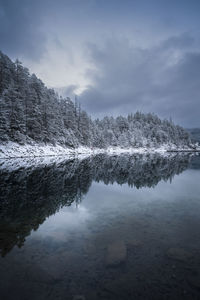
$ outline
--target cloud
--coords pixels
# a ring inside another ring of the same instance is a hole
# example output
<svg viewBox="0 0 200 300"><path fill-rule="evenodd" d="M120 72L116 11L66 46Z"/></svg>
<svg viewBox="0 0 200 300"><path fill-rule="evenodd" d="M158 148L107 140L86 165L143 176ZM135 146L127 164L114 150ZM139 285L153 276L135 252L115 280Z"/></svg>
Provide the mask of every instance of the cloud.
<svg viewBox="0 0 200 300"><path fill-rule="evenodd" d="M39 6L39 1L19 0L21 1L13 0L0 0L0 32L1 50L10 56L29 57L29 59L37 59L44 53L45 49L45 36L41 29L42 15L43 8Z"/></svg>
<svg viewBox="0 0 200 300"><path fill-rule="evenodd" d="M58 93L64 97L71 97L69 98L73 99L76 93L76 92L79 88L79 86L74 84L75 85L69 85L66 87L57 88L55 89Z"/></svg>
<svg viewBox="0 0 200 300"><path fill-rule="evenodd" d="M108 1L84 0L42 0L0 0L0 47L2 51L13 59L17 57L33 72L43 80L47 86L57 88L64 95L73 96L74 93L78 93L83 107L93 115L98 116L124 114L138 110L157 113L162 117L172 117L174 121L186 126L199 126L198 114L199 104L199 45L197 39L199 35L199 8L200 4L198 0L185 1L187 0L164 1L152 0L150 4L142 0L128 1L112 0ZM83 49L86 43L86 51Z"/></svg>
<svg viewBox="0 0 200 300"><path fill-rule="evenodd" d="M91 44L88 45L88 55L95 68L87 70L86 76L93 82L80 96L83 107L92 114L96 116L126 114L139 110L145 112L154 112L165 118L172 117L174 121L186 126L199 126L200 94L199 90L200 82L200 53L195 48L195 40L189 34L183 34L178 36L172 37L153 47L145 49L134 47L128 39L113 38L106 41L103 45Z"/></svg>

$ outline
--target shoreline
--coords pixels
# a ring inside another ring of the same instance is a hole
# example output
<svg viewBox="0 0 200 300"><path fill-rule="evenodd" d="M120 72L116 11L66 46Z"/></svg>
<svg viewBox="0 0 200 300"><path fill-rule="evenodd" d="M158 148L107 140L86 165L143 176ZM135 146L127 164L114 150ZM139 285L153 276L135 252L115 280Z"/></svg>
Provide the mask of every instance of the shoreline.
<svg viewBox="0 0 200 300"><path fill-rule="evenodd" d="M9 143L0 145L0 159L23 158L47 157L62 156L74 157L78 156L98 155L96 154L105 153L111 155L127 153L131 154L156 153L174 153L172 152L178 153L185 152L192 153L196 152L196 153L200 152L200 149L180 148L175 149L174 145L170 145L166 144L158 148L148 148L144 147L136 148L127 148L113 147L109 147L105 149L97 148L91 148L82 146L73 149L61 146L62 145L55 145L55 146L48 144L49 145L36 144L30 145L32 144L20 145L16 143L10 142Z"/></svg>
<svg viewBox="0 0 200 300"><path fill-rule="evenodd" d="M200 153L200 149L198 150L190 149L192 150L187 149L189 150L168 150L166 151L170 153L171 151L171 153L174 152L180 153L181 152L195 153Z"/></svg>

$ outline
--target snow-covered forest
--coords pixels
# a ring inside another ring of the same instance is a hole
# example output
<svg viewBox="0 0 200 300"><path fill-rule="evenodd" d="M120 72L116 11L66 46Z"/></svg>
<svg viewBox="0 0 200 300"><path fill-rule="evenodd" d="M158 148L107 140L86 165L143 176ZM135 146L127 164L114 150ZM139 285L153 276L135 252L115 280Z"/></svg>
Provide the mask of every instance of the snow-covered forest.
<svg viewBox="0 0 200 300"><path fill-rule="evenodd" d="M22 66L22 63L18 60L12 62L9 57L0 52L0 142L4 144L11 141L21 145L37 143L38 144L45 144L60 145L65 147L74 148L81 146L101 148L113 147L130 148L136 148L140 147L151 148L157 148L163 145L168 145L168 147L180 147L187 146L191 143L189 135L182 127L173 124L171 120L162 120L152 113L144 114L139 112L131 113L126 117L122 116L115 117L105 117L101 120L98 119L94 120L83 110L77 101L72 101L69 97L65 98L61 97L52 89L48 89L41 80L37 78L35 74L30 74L28 69Z"/></svg>

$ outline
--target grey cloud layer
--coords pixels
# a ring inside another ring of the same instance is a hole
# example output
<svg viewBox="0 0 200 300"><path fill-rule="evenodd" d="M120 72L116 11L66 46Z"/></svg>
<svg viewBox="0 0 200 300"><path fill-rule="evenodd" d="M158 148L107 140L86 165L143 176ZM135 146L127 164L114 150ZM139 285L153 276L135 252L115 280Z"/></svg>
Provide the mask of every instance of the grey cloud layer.
<svg viewBox="0 0 200 300"><path fill-rule="evenodd" d="M88 70L87 75L93 80L93 85L88 87L80 97L81 101L86 109L97 116L101 116L107 113L114 115L121 113L126 114L132 111L154 112L163 117L169 118L171 116L175 122L178 122L185 126L199 126L200 96L199 85L200 87L200 52L199 52L190 47L195 44L195 40L186 34L176 37L172 37L159 45L150 49L142 49L133 47L128 40L111 39L105 43L103 47L92 44L88 46L91 59L97 68L96 70Z"/></svg>
<svg viewBox="0 0 200 300"><path fill-rule="evenodd" d="M39 58L45 50L45 36L42 32L40 28L42 17L42 8L38 1L22 0L19 1L15 0L0 0L0 36L1 50L7 54L14 57L21 56L26 56L30 58L35 59Z"/></svg>
<svg viewBox="0 0 200 300"><path fill-rule="evenodd" d="M74 53L84 56L83 43L87 44L86 66L88 60L96 67L87 71L85 75L91 84L80 96L82 106L95 116L103 116L107 114L124 114L138 110L157 113L162 117L171 117L177 122L184 126L200 126L199 118L200 54L198 42L200 23L199 13L200 5L200 0L148 0L108 0L20 0L0 0L0 49L13 58L18 57L27 62L30 68L35 62L41 66L35 66L34 71L38 76L37 69L43 75L42 80L49 78L49 73L60 79L59 75L65 77L62 67L56 69L51 66L65 66L67 76L74 64L73 59ZM75 81L71 80L61 91L63 95L73 96L79 86L83 85L81 78ZM78 75L81 67L74 63ZM47 65L42 65L43 60L45 56ZM72 55L66 56L69 48ZM59 57L61 47L63 56ZM189 32L189 34L180 34L183 32ZM128 38L120 38L124 35Z"/></svg>

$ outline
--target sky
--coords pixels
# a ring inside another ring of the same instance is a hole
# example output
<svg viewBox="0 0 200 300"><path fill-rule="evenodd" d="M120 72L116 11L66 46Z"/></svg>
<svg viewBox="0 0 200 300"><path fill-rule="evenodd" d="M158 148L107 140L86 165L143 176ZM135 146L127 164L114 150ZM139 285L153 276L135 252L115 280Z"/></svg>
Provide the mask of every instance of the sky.
<svg viewBox="0 0 200 300"><path fill-rule="evenodd" d="M124 115L138 111L155 113L162 118L171 119L176 123L188 128L195 127L200 127L200 0L194 0L56 0L0 0L0 50L6 54L13 60L19 58L31 73L35 73L49 87L54 88L59 94L73 98L77 94L82 107L94 118L98 117Z"/></svg>

